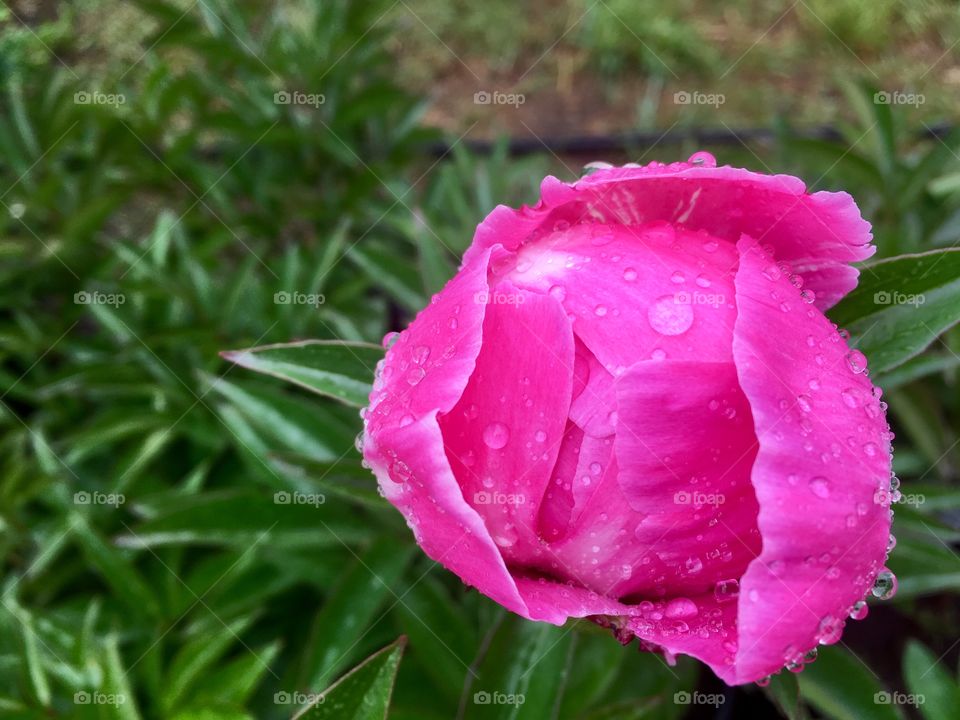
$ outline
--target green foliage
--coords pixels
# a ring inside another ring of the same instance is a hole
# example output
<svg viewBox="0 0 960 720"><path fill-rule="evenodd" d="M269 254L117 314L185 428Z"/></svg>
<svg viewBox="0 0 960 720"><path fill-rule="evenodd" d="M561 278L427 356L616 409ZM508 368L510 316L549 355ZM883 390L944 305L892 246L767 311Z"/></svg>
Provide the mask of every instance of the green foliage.
<svg viewBox="0 0 960 720"><path fill-rule="evenodd" d="M401 518L379 495L353 444L384 332L404 324L453 273L479 219L497 203L534 202L542 175L572 173L549 157L509 158L502 143L485 159L458 148L438 163L423 157L422 104L393 83L396 7L384 2L181 3L140 0L122 9L131 31L103 58L82 28L90 19L79 6L28 30L6 8L0 14L0 452L0 670L0 716L15 718L229 719L290 717L302 709L290 699L329 689L302 717L383 718L389 700L391 718L678 718L687 709L672 698L698 685L698 665L686 658L670 668L657 656L627 652L588 622L556 627L524 622L479 596L417 551ZM932 661L948 648L933 644L939 619L925 613L919 602L960 591L956 522L957 352L953 250L886 261L863 271L864 286L833 315L859 336L891 404L905 494L925 498L898 510L893 568L901 579L897 612L916 622L930 648L913 643L904 654L903 687L930 698L923 715L944 718L957 692L954 680ZM883 257L947 248L960 238L960 186L955 137L919 142L902 116L851 89L860 118L841 143L797 141L784 125L777 166L854 193L872 219ZM899 679L879 683L846 651L834 648L802 675L799 698L791 675L767 690L786 714L815 709L836 718L876 710L867 696ZM618 29L598 6L576 35L611 63L654 62L635 47L624 60ZM710 53L675 24L641 24L651 46L697 67ZM871 294L880 291L928 294L925 307L875 305ZM486 45L519 53L512 30L487 27ZM483 693L523 694L523 704L477 702ZM880 319L885 341L870 347L866 327Z"/></svg>

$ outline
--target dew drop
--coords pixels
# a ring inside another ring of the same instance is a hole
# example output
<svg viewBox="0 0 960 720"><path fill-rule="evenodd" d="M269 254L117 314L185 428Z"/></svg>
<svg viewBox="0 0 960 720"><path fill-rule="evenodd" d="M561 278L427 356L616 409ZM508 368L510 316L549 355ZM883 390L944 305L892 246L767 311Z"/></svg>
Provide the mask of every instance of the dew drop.
<svg viewBox="0 0 960 720"><path fill-rule="evenodd" d="M506 445L509 439L509 429L503 423L497 422L492 422L483 430L483 439L485 444L492 449L501 449Z"/></svg>
<svg viewBox="0 0 960 720"><path fill-rule="evenodd" d="M892 572L885 569L878 574L871 591L874 596L881 600L887 600L891 598L895 595L897 588L897 582L896 578Z"/></svg>
<svg viewBox="0 0 960 720"><path fill-rule="evenodd" d="M860 600L853 605L849 614L849 617L854 620L860 621L866 618L869 612L869 608L866 602L862 600Z"/></svg>
<svg viewBox="0 0 960 720"><path fill-rule="evenodd" d="M843 629L843 622L839 619L831 615L828 615L822 618L818 626L817 636L819 644L826 645L834 644L839 641L842 635Z"/></svg>
<svg viewBox="0 0 960 720"><path fill-rule="evenodd" d="M664 613L667 618L676 619L695 617L699 613L699 609L695 602L687 598L679 597L668 602L665 608Z"/></svg>
<svg viewBox="0 0 960 720"><path fill-rule="evenodd" d="M679 335L685 332L692 326L694 318L694 311L690 305L677 303L674 295L664 295L657 299L648 311L648 320L652 329L661 334L671 336Z"/></svg>
<svg viewBox="0 0 960 720"><path fill-rule="evenodd" d="M736 579L728 579L717 582L714 588L714 596L717 601L721 603L728 602L736 600L739 595L739 581Z"/></svg>
<svg viewBox="0 0 960 720"><path fill-rule="evenodd" d="M633 268L629 267L624 270L623 277L625 281L632 282L637 279L638 275L637 271Z"/></svg>
<svg viewBox="0 0 960 720"><path fill-rule="evenodd" d="M853 350L846 355L846 360L848 368L855 374L861 374L865 372L867 368L867 358L860 350Z"/></svg>
<svg viewBox="0 0 960 720"><path fill-rule="evenodd" d="M817 476L811 479L809 485L811 492L818 497L824 499L828 498L830 495L830 486L829 482L826 478Z"/></svg>

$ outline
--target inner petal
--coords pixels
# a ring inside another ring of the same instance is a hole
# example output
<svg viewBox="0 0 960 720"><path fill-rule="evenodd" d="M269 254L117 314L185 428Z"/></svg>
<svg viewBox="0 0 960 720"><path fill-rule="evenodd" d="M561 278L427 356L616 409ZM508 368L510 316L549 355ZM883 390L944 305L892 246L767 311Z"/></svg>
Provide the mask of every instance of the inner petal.
<svg viewBox="0 0 960 720"><path fill-rule="evenodd" d="M541 500L556 463L569 412L573 380L574 343L570 323L559 303L549 295L530 292L500 281L481 301L488 304L483 324L483 342L472 375L456 407L439 418L449 462L467 502L479 513L508 563L522 564L540 553L536 529L537 515Z"/></svg>
<svg viewBox="0 0 960 720"><path fill-rule="evenodd" d="M571 316L575 333L613 376L640 360L663 358L730 361L733 323L736 315L733 293L733 278L738 262L735 248L729 243L719 241L704 232L691 231L661 223L638 226L610 225L585 223L559 227L549 235L521 247L510 264L499 265L497 270L517 285L553 295Z"/></svg>

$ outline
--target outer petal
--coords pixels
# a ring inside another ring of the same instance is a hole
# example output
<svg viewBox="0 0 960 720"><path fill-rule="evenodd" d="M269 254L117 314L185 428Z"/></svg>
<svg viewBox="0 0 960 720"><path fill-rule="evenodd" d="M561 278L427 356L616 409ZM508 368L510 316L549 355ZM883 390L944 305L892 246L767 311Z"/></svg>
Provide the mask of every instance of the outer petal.
<svg viewBox="0 0 960 720"><path fill-rule="evenodd" d="M570 185L548 176L541 185L541 201L535 206L515 210L499 205L478 228L467 258L499 243L512 250L529 241L547 238L557 227L585 222L636 225L659 221L701 231L734 244L743 233L772 246L776 260L790 262L816 294L818 308L828 308L856 285L858 272L848 264L868 258L874 252L869 224L864 221L851 197L845 193L818 192L809 195L802 180L791 176L758 174L744 169L715 166L715 161L707 153L697 153L688 163L654 164L600 170Z"/></svg>
<svg viewBox="0 0 960 720"><path fill-rule="evenodd" d="M447 460L435 411L409 425L387 429L365 445L365 453L387 499L402 512L425 553L496 602L528 619L562 624L570 617L584 617L592 615L629 615L633 609L583 588L574 588L551 580L512 576L479 514L465 502Z"/></svg>
<svg viewBox="0 0 960 720"><path fill-rule="evenodd" d="M739 614L740 640L736 668L738 683L763 677L817 644L818 639L834 642L852 604L864 596L883 561L890 530L889 509L874 500L877 490L888 488L891 464L888 428L868 378L860 371L865 363L859 353L852 353L831 323L816 309L803 303L798 290L776 271L765 274L772 260L754 241L744 237L739 244L741 259L736 281L738 313L734 341L734 354L741 386L749 399L760 447L751 477L760 506L758 522L763 539L763 552L749 567L741 583Z"/></svg>
<svg viewBox="0 0 960 720"><path fill-rule="evenodd" d="M408 425L389 428L367 439L363 453L376 475L384 496L403 513L418 543L427 555L456 574L466 583L473 586L508 609L528 617L528 611L498 550L478 513L466 503L451 470L444 450L441 432L434 411Z"/></svg>
<svg viewBox="0 0 960 720"><path fill-rule="evenodd" d="M482 341L481 329L486 305L475 300L488 292L487 274L490 251L475 256L418 315L390 348L380 365L365 417L365 434L372 438L385 429L406 425L436 410L443 412L451 409L460 397L472 372Z"/></svg>
<svg viewBox="0 0 960 720"><path fill-rule="evenodd" d="M466 499L482 516L498 544L511 562L529 561L538 553L537 522L539 507L554 467L569 413L573 379L574 343L570 322L559 303L553 297L520 290L502 282L491 296L504 302L489 305L483 327L483 344L472 376L458 404L440 420L450 462Z"/></svg>

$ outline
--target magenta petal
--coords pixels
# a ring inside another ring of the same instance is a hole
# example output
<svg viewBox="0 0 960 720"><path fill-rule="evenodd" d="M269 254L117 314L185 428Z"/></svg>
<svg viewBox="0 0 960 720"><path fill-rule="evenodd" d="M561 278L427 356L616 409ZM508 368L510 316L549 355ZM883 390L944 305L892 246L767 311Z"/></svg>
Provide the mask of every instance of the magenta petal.
<svg viewBox="0 0 960 720"><path fill-rule="evenodd" d="M370 405L365 414L365 432L367 436L375 436L384 429L406 425L436 410L442 412L450 409L460 397L472 372L482 341L481 326L483 322L485 306L475 299L488 291L487 274L490 252L477 254L475 261L465 266L397 338L378 367L377 378L370 396Z"/></svg>
<svg viewBox="0 0 960 720"><path fill-rule="evenodd" d="M740 646L736 676L743 683L770 674L823 639L833 642L852 605L863 597L884 560L890 529L889 503L876 493L888 487L891 467L888 427L871 383L862 371L862 354L853 353L828 319L817 309L804 303L799 291L775 267L771 259L755 241L744 237L739 244L741 259L736 281L738 313L734 339L734 354L741 385L749 400L760 447L751 478L760 507L758 522L763 539L763 552L749 567L743 579L739 611Z"/></svg>
<svg viewBox="0 0 960 720"><path fill-rule="evenodd" d="M637 361L651 358L731 360L730 346L735 310L733 302L733 277L737 262L735 247L704 235L658 223L635 227L613 224L576 224L520 248L512 267L503 262L496 267L511 283L556 297L573 319L575 334L613 377Z"/></svg>
<svg viewBox="0 0 960 720"><path fill-rule="evenodd" d="M737 598L718 600L713 593L661 600L641 615L630 618L626 626L637 637L662 649L671 654L685 654L696 658L709 665L718 676L729 684L737 684L735 662L738 645L737 640Z"/></svg>
<svg viewBox="0 0 960 720"><path fill-rule="evenodd" d="M756 523L758 508L749 476L757 448L749 405L739 385L734 364L687 361L639 362L618 379L617 392L620 420L615 444L623 495L641 519L634 531L635 537L653 551L662 575L669 577L672 594L701 594L712 590L717 582L738 578L761 549ZM635 588L652 594L656 587Z"/></svg>
<svg viewBox="0 0 960 720"><path fill-rule="evenodd" d="M465 582L514 612L529 617L526 606L519 594L501 555L478 513L466 503L448 463L436 414L432 412L406 426L387 429L367 441L364 449L365 457L375 473L384 497L402 512L414 533L417 542L431 558L456 574Z"/></svg>
<svg viewBox="0 0 960 720"><path fill-rule="evenodd" d="M531 558L538 548L537 521L540 504L556 461L570 406L574 359L574 341L570 321L555 298L517 289L503 283L496 287L501 298L513 295L517 302L488 305L483 327L483 343L472 376L457 405L439 419L450 462L467 502L483 517L493 537L511 563Z"/></svg>
<svg viewBox="0 0 960 720"><path fill-rule="evenodd" d="M765 175L738 168L718 167L706 153L697 153L701 161L603 169L569 185L549 176L541 184L541 200L537 205L516 210L503 206L497 207L478 228L468 258L500 243L510 251L534 238L546 237L555 230L585 221L635 226L659 221L694 230L701 230L734 245L743 233L772 246L776 260L790 262L816 295L817 308L829 308L856 285L858 271L849 264L870 257L874 251L869 223L865 222L852 198L847 193L821 192L809 194L801 179L784 175Z"/></svg>
<svg viewBox="0 0 960 720"><path fill-rule="evenodd" d="M635 614L640 611L608 597L584 588L556 582L542 578L521 577L516 578L516 585L528 608L529 616L558 625L562 624L569 618L581 618L594 615L627 616Z"/></svg>

